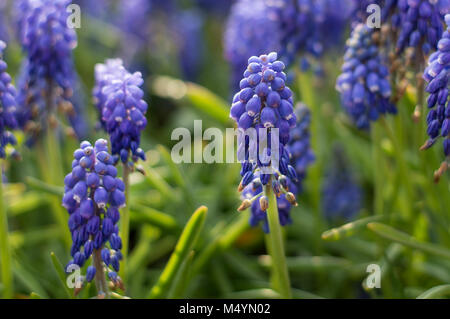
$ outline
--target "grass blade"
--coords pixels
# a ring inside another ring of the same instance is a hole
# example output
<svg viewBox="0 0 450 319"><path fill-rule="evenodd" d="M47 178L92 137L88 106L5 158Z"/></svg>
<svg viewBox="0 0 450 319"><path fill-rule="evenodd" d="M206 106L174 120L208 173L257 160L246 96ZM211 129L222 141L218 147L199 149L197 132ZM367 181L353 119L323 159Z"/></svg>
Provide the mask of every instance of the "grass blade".
<svg viewBox="0 0 450 319"><path fill-rule="evenodd" d="M213 93L207 89L199 85L192 83L187 83L187 92L186 94L188 99L192 104L195 107L204 113L210 116L225 125L230 124L229 111L229 105L224 100Z"/></svg>
<svg viewBox="0 0 450 319"><path fill-rule="evenodd" d="M445 296L450 296L450 284L446 284L448 285L442 285L434 287L426 291L417 297L417 299L432 299L441 298Z"/></svg>
<svg viewBox="0 0 450 319"><path fill-rule="evenodd" d="M152 225L163 229L172 231L178 228L178 225L176 221L173 217L169 215L152 208L139 205L131 205L131 221L141 223L147 223Z"/></svg>
<svg viewBox="0 0 450 319"><path fill-rule="evenodd" d="M0 264L1 272L1 278L4 289L3 290L3 296L5 299L12 298L13 294L13 277L11 263L11 253L9 239L8 217L3 198L3 183L0 179L0 246L1 266Z"/></svg>
<svg viewBox="0 0 450 319"><path fill-rule="evenodd" d="M450 259L450 250L440 246L433 244L421 242L409 235L382 223L372 222L367 225L368 228L378 235L382 237L399 243L412 248L420 250L424 252L436 255L442 257Z"/></svg>
<svg viewBox="0 0 450 319"><path fill-rule="evenodd" d="M182 264L189 256L190 252L194 247L198 237L203 227L207 212L207 207L202 206L196 210L186 225L170 258L166 266L154 287L152 289L149 295L149 298L162 298L169 290Z"/></svg>
<svg viewBox="0 0 450 319"><path fill-rule="evenodd" d="M324 232L321 236L323 240L330 241L336 241L353 235L360 230L366 227L368 223L378 221L383 218L380 216L373 216L354 221L343 225L339 227L333 228Z"/></svg>
<svg viewBox="0 0 450 319"><path fill-rule="evenodd" d="M60 282L64 289L68 298L72 299L74 298L72 293L69 289L66 284L66 277L63 265L61 263L54 253L55 252L51 252L50 254L52 263L54 267L56 273L58 277Z"/></svg>

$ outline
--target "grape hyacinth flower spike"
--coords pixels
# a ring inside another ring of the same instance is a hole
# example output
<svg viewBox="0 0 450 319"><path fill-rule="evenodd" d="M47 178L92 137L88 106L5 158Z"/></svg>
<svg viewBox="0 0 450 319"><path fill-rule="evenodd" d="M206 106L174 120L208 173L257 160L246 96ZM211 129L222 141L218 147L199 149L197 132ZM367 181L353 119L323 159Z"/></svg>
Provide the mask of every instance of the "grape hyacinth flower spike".
<svg viewBox="0 0 450 319"><path fill-rule="evenodd" d="M342 105L353 120L358 128L363 129L368 129L371 121L377 120L379 116L388 113L396 113L396 108L390 101L391 93L391 89L389 81L389 72L383 60L373 36L374 30L368 27L364 24L358 24L352 32L351 38L347 42L347 47L342 68L342 74L337 78L336 87L341 96Z"/></svg>
<svg viewBox="0 0 450 319"><path fill-rule="evenodd" d="M238 84L242 77L242 71L247 67L247 61L250 56L262 54L266 52L277 51L281 49L281 38L280 21L273 18L278 16L274 7L270 5L270 1L266 0L257 1L247 0L238 0L232 5L230 14L227 21L224 36L225 59L230 63L232 70L232 89L239 89Z"/></svg>
<svg viewBox="0 0 450 319"><path fill-rule="evenodd" d="M135 162L139 159L145 160L145 154L139 146L141 132L145 129L147 122L145 115L148 107L147 103L143 99L144 93L140 87L143 83L142 75L140 72L130 73L123 67L123 63L120 59L107 60L105 64L96 64L96 86L94 89L94 96L97 107L100 113L102 125L110 136L112 155L119 157L122 163L126 164L133 168Z"/></svg>
<svg viewBox="0 0 450 319"><path fill-rule="evenodd" d="M229 116L237 122L240 135L245 137L238 140L238 158L241 162L241 173L242 179L237 190L241 191L255 179L259 181L263 186L274 183L278 186L280 177L287 177L294 181L297 180L296 170L289 163L289 154L286 147L289 140L290 129L296 125L296 117L293 107L292 91L285 84L286 76L283 71L285 67L283 63L277 60L277 54L273 52L267 55L253 56L248 61L248 68L244 73L244 77L240 82L240 90L234 97ZM256 129L267 134L255 134L256 139L245 136L246 130ZM279 157L272 156L270 148L278 149ZM274 128L278 131L278 140L272 141L276 137L271 135ZM254 177L256 172L259 172L258 177ZM250 157L256 152L257 156ZM272 145L274 141L277 145ZM274 190L278 188L274 186Z"/></svg>
<svg viewBox="0 0 450 319"><path fill-rule="evenodd" d="M72 165L72 171L64 178L64 194L62 203L70 215L68 223L73 242L71 250L72 259L67 266L76 265L81 268L87 263L92 255L92 264L88 266L85 281L90 282L95 278L99 296L108 296L108 287L106 283L106 275L115 287L123 288L121 279L117 274L120 267L119 263L122 258L122 242L117 224L120 217L119 209L125 205L125 186L123 181L117 177L117 170L114 165L113 157L109 154L107 141L103 139L98 139L93 146L87 141L82 142L79 149L75 150Z"/></svg>
<svg viewBox="0 0 450 319"><path fill-rule="evenodd" d="M243 191L244 200L238 210L241 211L252 206L252 216L249 222L254 225L263 219L265 230L268 234L273 262L274 271L278 278L280 294L287 299L291 297L289 278L287 270L280 224L284 225L289 223L289 210L291 205L297 206L295 195L287 190L283 179L297 180L295 169L289 165L289 154L285 146L289 141L289 130L296 125L296 118L293 108L292 92L285 84L286 76L283 71L285 66L282 62L277 60L277 52L250 57L247 68L243 74L244 78L240 82L240 90L234 97L229 116L237 122L239 131L238 142L238 158L241 162L241 174L242 178L237 191ZM279 209L280 203L284 209Z"/></svg>
<svg viewBox="0 0 450 319"><path fill-rule="evenodd" d="M0 40L0 158L5 158L6 154L6 149L9 145L13 147L16 143L16 137L9 131L17 128L17 122L15 117L16 105L16 92L15 88L11 82L11 76L6 72L7 65L3 58L3 52L6 47L6 44ZM11 153L12 157L19 157L18 153L13 149Z"/></svg>
<svg viewBox="0 0 450 319"><path fill-rule="evenodd" d="M66 9L70 2L69 0L20 0L17 5L19 33L20 40L27 57L22 66L19 79L18 112L18 121L20 126L27 134L27 142L30 146L46 131L55 127L64 128L69 135L74 135L79 138L83 138L87 132L87 124L84 117L84 108L75 97L81 92L74 92L80 88L73 61L72 51L77 45L77 37L74 29L68 27L67 22L69 15ZM58 113L64 114L70 126L61 125L63 119L57 117Z"/></svg>
<svg viewBox="0 0 450 319"><path fill-rule="evenodd" d="M435 179L439 180L440 176L449 168L450 164L450 99L449 95L450 85L450 13L445 16L447 28L442 37L439 41L437 46L438 50L429 57L429 64L424 73L424 79L429 83L425 90L430 94L427 101L429 112L427 118L427 122L428 126L427 133L429 137L428 141L423 145L421 149L428 149L441 137L443 138L444 152L446 159L435 173Z"/></svg>
<svg viewBox="0 0 450 319"><path fill-rule="evenodd" d="M140 72L130 73L123 67L123 63L119 58L114 60L107 60L105 64L100 64L96 65L96 86L94 89L94 98L101 117L100 121L110 137L112 154L115 162L119 159L123 164L123 179L125 186L125 191L127 196L126 201L128 205L129 187L129 175L131 170L135 168L134 163L140 159L145 160L145 153L140 147L141 132L146 127L147 121L145 115L148 107L147 103L143 100L144 91L139 87L143 85L143 80ZM128 207L123 210L122 227L123 248L124 264L125 268L127 264L129 232L129 223L130 215ZM126 270L122 269L121 273L123 278L126 276ZM142 171L138 166L138 170Z"/></svg>

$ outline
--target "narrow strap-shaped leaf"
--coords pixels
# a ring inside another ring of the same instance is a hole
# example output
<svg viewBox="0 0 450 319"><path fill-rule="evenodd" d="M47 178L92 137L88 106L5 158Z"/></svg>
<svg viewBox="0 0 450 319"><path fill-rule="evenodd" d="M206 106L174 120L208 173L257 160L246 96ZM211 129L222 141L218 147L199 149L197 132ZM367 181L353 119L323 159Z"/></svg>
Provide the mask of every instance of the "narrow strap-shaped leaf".
<svg viewBox="0 0 450 319"><path fill-rule="evenodd" d="M192 269L191 265L194 258L194 251L190 251L188 256L183 262L175 278L171 288L168 293L167 296L168 299L177 299L182 298L184 292L187 287L189 276L190 278L189 274Z"/></svg>
<svg viewBox="0 0 450 319"><path fill-rule="evenodd" d="M36 280L34 275L27 271L17 259L13 259L13 272L16 277L24 286L28 288L30 293L33 291L45 299L49 298L49 297L38 281Z"/></svg>
<svg viewBox="0 0 450 319"><path fill-rule="evenodd" d="M207 207L201 205L194 213L187 223L167 264L154 287L152 289L149 295L149 298L161 298L165 296L170 288L182 264L189 256L190 252L194 247L198 237L203 227L207 212Z"/></svg>
<svg viewBox="0 0 450 319"><path fill-rule="evenodd" d="M144 168L146 179L149 184L156 189L164 196L173 200L177 200L177 197L173 191L173 190L169 184L163 179L155 169L145 164Z"/></svg>
<svg viewBox="0 0 450 319"><path fill-rule="evenodd" d="M31 176L27 176L25 180L27 185L31 188L51 195L57 196L62 198L64 191L63 187L52 185L49 184L45 182Z"/></svg>
<svg viewBox="0 0 450 319"><path fill-rule="evenodd" d="M131 204L131 221L133 222L148 223L152 225L156 226L165 230L173 230L178 229L178 225L176 221L173 217L169 215L152 208L141 205L135 205Z"/></svg>
<svg viewBox="0 0 450 319"><path fill-rule="evenodd" d="M366 227L368 223L378 221L383 217L379 216L373 216L371 217L363 218L343 225L339 227L333 228L324 232L321 236L323 240L330 241L336 241L353 235L360 230Z"/></svg>
<svg viewBox="0 0 450 319"><path fill-rule="evenodd" d="M66 294L68 298L72 299L74 298L72 293L69 289L66 284L66 277L63 265L61 263L57 257L53 252L50 253L52 263L54 267L54 269L58 277L59 281L63 287Z"/></svg>
<svg viewBox="0 0 450 319"><path fill-rule="evenodd" d="M157 148L163 158L170 168L171 173L175 182L181 187L185 187L186 184L184 180L182 172L180 171L180 167L174 163L169 152L166 147L162 145L158 145Z"/></svg>
<svg viewBox="0 0 450 319"><path fill-rule="evenodd" d="M402 244L406 246L439 256L450 259L450 250L440 246L433 244L421 242L409 235L396 229L382 223L372 222L367 225L367 227L378 235L382 237Z"/></svg>
<svg viewBox="0 0 450 319"><path fill-rule="evenodd" d="M235 292L229 293L231 294L226 295L226 298L231 299L281 299L282 297L279 293L272 289L266 288L262 288L260 289L253 289Z"/></svg>
<svg viewBox="0 0 450 319"><path fill-rule="evenodd" d="M188 82L190 83L186 83L187 90L186 95L188 99L192 104L195 107L204 113L210 116L225 125L230 124L229 112L229 108L228 103L218 96L207 89L197 84L192 83Z"/></svg>
<svg viewBox="0 0 450 319"><path fill-rule="evenodd" d="M445 296L450 296L450 284L446 284L448 285L442 285L434 287L424 292L417 297L417 299L426 299L441 298Z"/></svg>
<svg viewBox="0 0 450 319"><path fill-rule="evenodd" d="M296 272L313 271L333 269L340 269L351 266L351 262L346 259L337 257L327 256L300 256L298 257L288 257L286 261L287 262L287 266L290 271ZM265 255L259 258L259 263L265 267L271 267L272 261L271 256Z"/></svg>

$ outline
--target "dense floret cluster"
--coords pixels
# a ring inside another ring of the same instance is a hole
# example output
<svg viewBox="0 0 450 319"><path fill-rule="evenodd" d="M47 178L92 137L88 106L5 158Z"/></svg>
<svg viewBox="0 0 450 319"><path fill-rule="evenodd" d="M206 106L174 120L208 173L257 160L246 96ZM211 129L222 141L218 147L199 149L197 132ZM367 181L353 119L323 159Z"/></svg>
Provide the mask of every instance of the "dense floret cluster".
<svg viewBox="0 0 450 319"><path fill-rule="evenodd" d="M247 65L247 61L249 57L262 54L266 52L277 51L281 50L281 37L280 22L275 8L271 6L269 0L254 1L250 0L238 0L232 7L230 15L227 22L224 41L225 53L226 59L230 62L232 69L232 83L236 85L241 80L242 74Z"/></svg>
<svg viewBox="0 0 450 319"><path fill-rule="evenodd" d="M444 137L444 152L446 157L450 157L450 100L449 96L450 82L450 13L445 18L447 25L447 29L439 41L437 46L438 50L429 57L429 64L424 73L424 79L429 83L425 90L430 94L427 101L428 106L430 110L427 117L428 128L427 132L430 138L424 146L424 148L431 147L439 137Z"/></svg>
<svg viewBox="0 0 450 319"><path fill-rule="evenodd" d="M28 141L30 145L49 125L58 125L58 120L54 118L58 110L65 115L70 123L76 135L80 138L86 134L87 126L84 117L84 111L82 106L74 101L74 90L79 86L73 63L72 50L78 45L75 30L68 27L67 20L69 13L65 10L70 0L21 0L18 5L19 14L18 23L20 40L27 55L27 59L22 66L21 73L18 83L19 90L18 103L18 122L28 135Z"/></svg>
<svg viewBox="0 0 450 319"><path fill-rule="evenodd" d="M121 252L122 242L119 236L117 224L120 218L119 209L125 205L125 186L122 180L117 177L117 170L114 164L114 159L108 152L107 140L98 139L93 146L87 141L82 142L79 149L74 152L74 159L72 165L72 170L64 179L65 188L62 204L68 211L70 215L68 224L72 235L73 244L71 250L72 259L68 265L75 264L82 267L93 254L94 263L104 264L108 270L108 277L114 282L118 281L119 262L122 257ZM88 266L86 280L91 281L99 270L97 266Z"/></svg>
<svg viewBox="0 0 450 319"><path fill-rule="evenodd" d="M392 113L396 113L396 107L390 102L391 90L389 79L389 72L383 60L373 36L373 30L362 23L354 28L350 39L347 42L347 49L344 58L344 63L342 67L342 74L337 78L336 88L340 93L343 106L355 122L358 128L368 128L370 125L370 121L375 121L381 114Z"/></svg>
<svg viewBox="0 0 450 319"><path fill-rule="evenodd" d="M101 115L101 123L110 136L111 144L112 154L119 156L121 161L131 165L139 159L145 160L145 152L138 146L140 145L141 131L146 127L147 121L145 114L148 107L147 103L143 99L144 93L140 87L143 83L141 72L130 73L124 68L121 60L117 59L115 60L107 60L105 64L97 64L95 73L96 77L96 86L94 90L95 103Z"/></svg>
<svg viewBox="0 0 450 319"><path fill-rule="evenodd" d="M11 82L11 76L6 72L7 65L3 58L3 52L6 47L6 44L0 40L0 158L4 158L6 154L5 148L9 145L14 146L16 143L16 138L9 130L17 128L17 122L15 118L16 104L16 92L15 88ZM13 150L13 155L18 153Z"/></svg>

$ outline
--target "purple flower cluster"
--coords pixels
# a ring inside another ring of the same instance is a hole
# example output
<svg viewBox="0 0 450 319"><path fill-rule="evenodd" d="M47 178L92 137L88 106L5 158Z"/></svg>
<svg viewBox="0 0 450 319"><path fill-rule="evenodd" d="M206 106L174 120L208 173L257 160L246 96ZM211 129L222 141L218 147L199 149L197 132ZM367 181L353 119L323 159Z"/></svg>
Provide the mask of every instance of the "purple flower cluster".
<svg viewBox="0 0 450 319"><path fill-rule="evenodd" d="M281 34L279 17L277 12L269 0L251 1L253 0L239 0L231 7L231 12L228 18L224 38L225 56L231 65L232 69L232 83L237 84L241 78L242 73L246 68L248 57L262 54L266 52L277 51L281 50ZM237 89L234 85L233 89Z"/></svg>
<svg viewBox="0 0 450 319"><path fill-rule="evenodd" d="M122 180L117 177L117 170L114 164L114 159L108 152L107 140L98 139L93 146L87 141L82 142L79 149L74 152L74 159L72 163L72 171L64 179L65 191L62 201L63 206L67 209L70 215L68 224L72 235L73 244L71 250L72 259L68 265L75 264L82 267L93 254L95 259L101 256L102 261L108 270L108 276L114 283L118 280L117 273L122 256L120 250L122 246L122 242L119 236L117 224L120 218L119 209L125 205L124 184ZM94 266L88 266L86 280L91 281L99 270ZM114 270L109 270L109 265Z"/></svg>
<svg viewBox="0 0 450 319"><path fill-rule="evenodd" d="M16 102L16 91L11 81L11 76L6 72L7 65L3 58L3 52L6 47L6 44L0 40L0 158L4 158L6 154L5 148L9 145L16 145L16 137L8 130L17 128L17 123L15 118ZM18 154L14 150L13 155Z"/></svg>
<svg viewBox="0 0 450 319"><path fill-rule="evenodd" d="M8 14L6 9L7 5L7 3L6 2L2 2L1 4L0 2L0 40L6 41L9 39L8 22Z"/></svg>
<svg viewBox="0 0 450 319"><path fill-rule="evenodd" d="M309 130L311 119L310 111L307 106L299 102L295 109L295 113L297 118L297 125L290 130L290 140L287 148L291 156L290 161L296 171L298 181L291 186L290 191L295 194L299 194L302 190L302 182L306 176L307 169L315 160L315 156L310 144L310 130Z"/></svg>
<svg viewBox="0 0 450 319"><path fill-rule="evenodd" d="M435 1L425 0L397 0L398 15L395 16L398 18L397 24L399 33L397 41L397 48L398 52L402 52L406 47L421 48L425 54L435 50L437 43L441 36L443 31L442 18L439 7Z"/></svg>
<svg viewBox="0 0 450 319"><path fill-rule="evenodd" d="M286 61L289 65L294 59L298 53L310 55L315 58L321 57L327 50L340 43L351 11L351 3L347 0L281 0L278 5L278 11L280 16L283 48L283 50L280 54ZM303 65L309 65L308 60L304 58Z"/></svg>
<svg viewBox="0 0 450 319"><path fill-rule="evenodd" d="M149 20L152 7L152 0L121 0L118 5L118 12L120 13L119 20L119 25L122 30L127 34L127 37L134 37L135 42L143 44L148 41L151 33Z"/></svg>
<svg viewBox="0 0 450 319"><path fill-rule="evenodd" d="M204 24L203 17L198 10L183 10L173 16L173 23L171 23L174 29L175 40L177 47L178 58L180 62L181 70L184 77L188 80L192 81L196 79L199 73L201 66L205 47L202 33Z"/></svg>
<svg viewBox="0 0 450 319"><path fill-rule="evenodd" d="M242 178L238 190L243 191L249 185L253 185L243 194L244 201L239 210L247 208L262 194L256 194L252 200L248 199L252 192L262 191L262 186L270 182L273 189L279 199L283 195L291 204L296 204L295 197L289 190L290 179L296 182L297 178L296 170L289 164L289 153L286 146L289 141L290 128L296 126L296 116L293 109L292 91L285 85L286 77L283 71L285 67L283 63L277 60L277 54L273 52L267 55L253 56L248 60L248 66L240 83L241 90L234 96L229 116L236 121L240 132L246 138L239 138L238 157L242 164L241 174ZM251 223L255 225L261 218L259 211L251 210L255 213ZM260 210L265 213L267 199L264 195L266 202L260 200ZM250 128L256 131L254 138L244 135ZM272 129L278 129L278 140L273 141L272 134ZM271 153L272 145L278 152L279 156L275 157ZM253 151L257 153L256 157L252 158ZM287 217L283 223L289 221ZM260 134L260 128L264 133Z"/></svg>
<svg viewBox="0 0 450 319"><path fill-rule="evenodd" d="M374 30L363 24L359 24L354 29L350 38L347 42L347 47L342 68L342 74L337 78L336 88L340 93L343 106L355 122L358 128L368 128L370 125L370 121L374 121L378 118L380 114L391 113L396 113L396 107L390 102L391 90L389 79L389 73L388 69L385 65L373 36Z"/></svg>
<svg viewBox="0 0 450 319"><path fill-rule="evenodd" d="M101 123L110 136L112 153L113 155L117 155L124 164L128 162L131 166L140 158L145 161L145 152L139 147L141 131L146 127L147 121L145 114L148 107L147 103L143 99L144 93L140 87L143 83L142 75L138 72L131 74L122 66L122 60L107 60L105 64L96 64L96 86L94 89L94 95L96 104L101 116Z"/></svg>
<svg viewBox="0 0 450 319"><path fill-rule="evenodd" d="M21 0L18 5L19 17L20 38L24 49L27 54L27 58L22 67L19 83L18 110L18 121L20 126L30 135L28 141L30 145L35 139L48 125L48 121L59 111L66 116L77 136L81 139L86 133L86 126L82 106L76 103L74 99L74 87L78 87L77 78L73 64L72 51L77 45L76 32L67 26L68 13L65 8L70 4L70 0Z"/></svg>
<svg viewBox="0 0 450 319"><path fill-rule="evenodd" d="M438 51L434 52L429 58L429 65L426 69L423 77L429 83L425 90L430 94L427 101L430 110L427 117L428 128L427 132L430 138L424 146L424 148L431 147L441 135L444 139L444 152L446 157L450 157L450 100L449 96L450 82L450 13L445 16L447 28L437 45Z"/></svg>

